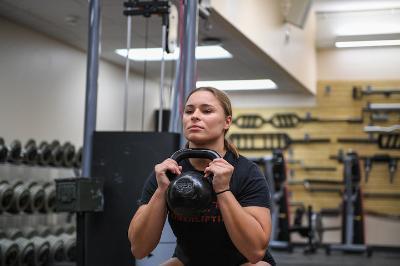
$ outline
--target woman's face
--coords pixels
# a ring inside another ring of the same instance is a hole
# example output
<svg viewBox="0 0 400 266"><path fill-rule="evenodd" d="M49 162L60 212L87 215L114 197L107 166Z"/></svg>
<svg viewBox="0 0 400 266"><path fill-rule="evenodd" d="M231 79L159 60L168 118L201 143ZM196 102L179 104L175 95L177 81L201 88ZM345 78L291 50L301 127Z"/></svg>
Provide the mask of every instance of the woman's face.
<svg viewBox="0 0 400 266"><path fill-rule="evenodd" d="M221 104L217 98L209 91L197 91L190 96L186 104L183 116L183 131L186 138L191 142L195 144L200 144L202 145L216 142L218 140L224 140L224 132L229 128L232 119L231 116L226 117Z"/></svg>

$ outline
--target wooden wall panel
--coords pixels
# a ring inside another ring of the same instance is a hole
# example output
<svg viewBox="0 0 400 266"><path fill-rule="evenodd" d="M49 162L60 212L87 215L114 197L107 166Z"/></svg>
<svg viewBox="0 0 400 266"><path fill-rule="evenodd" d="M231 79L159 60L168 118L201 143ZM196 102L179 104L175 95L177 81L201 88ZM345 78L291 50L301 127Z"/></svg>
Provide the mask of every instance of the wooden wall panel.
<svg viewBox="0 0 400 266"><path fill-rule="evenodd" d="M338 138L348 137L367 138L368 134L363 131L364 127L370 123L369 114L365 113L363 124L352 124L343 122L335 123L304 123L295 128L287 129L277 129L268 124L259 129L240 129L233 125L229 133L243 133L284 132L294 139L303 138L306 133L312 138L330 138L332 143L306 145L298 144L291 145L285 152L286 159L300 160L302 164L288 164L289 180L302 180L306 178L314 178L342 180L343 165L334 160L329 159L329 155L335 155L340 149L344 151L354 150L360 155L368 156L378 154L387 154L400 157L400 150L380 150L377 144L345 144L336 142ZM341 118L360 117L362 108L367 106L367 102L376 103L400 103L400 95L394 95L387 97L380 95L365 96L360 100L353 100L352 95L352 89L353 85L364 86L370 85L376 88L400 88L400 81L381 81L377 82L355 81L323 81L318 83L318 88L316 98L316 106L303 108L274 108L252 109L234 109L234 117L241 114L257 113L268 119L274 114L293 112L304 118L308 111L313 117L324 118ZM364 172L361 184L364 192L391 192L400 193L400 163L392 184L389 181L389 173L387 164L374 164L369 176L369 183L364 182ZM297 202L314 205L314 209L337 207L341 201L341 196L336 193L307 192L302 185L289 185L291 200ZM364 209L392 215L400 215L400 199L373 199L369 198L364 200ZM301 166L327 166L336 167L337 171L327 172L305 171ZM374 123L381 126L388 126L400 123L399 120L400 114L390 114L389 122ZM271 154L268 152L243 152L242 154L253 157ZM329 92L325 89L329 86Z"/></svg>

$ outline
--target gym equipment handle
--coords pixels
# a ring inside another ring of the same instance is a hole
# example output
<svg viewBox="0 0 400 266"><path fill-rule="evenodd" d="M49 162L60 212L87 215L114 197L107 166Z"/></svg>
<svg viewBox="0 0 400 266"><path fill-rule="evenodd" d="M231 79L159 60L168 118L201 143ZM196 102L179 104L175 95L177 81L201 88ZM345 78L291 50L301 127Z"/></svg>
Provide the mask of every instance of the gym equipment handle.
<svg viewBox="0 0 400 266"><path fill-rule="evenodd" d="M189 158L204 158L208 159L213 160L217 158L221 158L221 157L216 151L208 149L194 148L188 148L186 149L182 149L175 152L170 158L178 162L179 162L184 159Z"/></svg>

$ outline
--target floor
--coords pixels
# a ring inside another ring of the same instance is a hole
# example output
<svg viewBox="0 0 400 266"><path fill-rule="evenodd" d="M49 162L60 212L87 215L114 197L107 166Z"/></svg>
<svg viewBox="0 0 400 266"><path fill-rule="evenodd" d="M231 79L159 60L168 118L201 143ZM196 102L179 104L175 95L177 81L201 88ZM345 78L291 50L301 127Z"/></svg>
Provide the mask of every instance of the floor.
<svg viewBox="0 0 400 266"><path fill-rule="evenodd" d="M331 255L326 255L324 249L320 249L314 254L304 255L302 247L296 247L292 253L285 251L270 251L278 265L279 266L312 266L321 265L334 266L338 265L343 266L350 266L354 265L361 266L396 266L400 265L400 252L376 251L374 249L372 256L368 258L366 254L349 254L338 251L332 251Z"/></svg>

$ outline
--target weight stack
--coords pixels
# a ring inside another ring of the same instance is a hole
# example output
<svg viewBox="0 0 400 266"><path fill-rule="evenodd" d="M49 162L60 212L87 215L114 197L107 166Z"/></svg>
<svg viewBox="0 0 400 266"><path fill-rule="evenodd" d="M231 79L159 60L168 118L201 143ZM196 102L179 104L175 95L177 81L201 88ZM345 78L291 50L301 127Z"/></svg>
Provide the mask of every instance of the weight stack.
<svg viewBox="0 0 400 266"><path fill-rule="evenodd" d="M179 134L171 133L137 132L95 132L93 138L93 155L91 169L91 176L101 179L104 184L104 212L86 213L85 236L86 240L84 245L85 255L85 265L107 266L111 265L128 266L135 265L135 260L131 252L130 245L127 235L129 224L138 207L137 202L140 196L144 183L156 164L171 156L173 152L179 149Z"/></svg>
<svg viewBox="0 0 400 266"><path fill-rule="evenodd" d="M162 115L161 131L164 132L168 132L169 128L170 117L171 115L171 110L163 110ZM154 115L154 131L157 132L158 132L158 128L159 114L160 111L159 110L155 110Z"/></svg>

